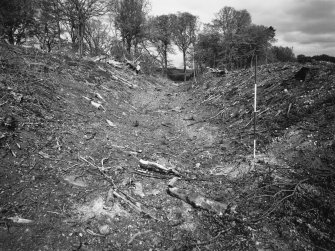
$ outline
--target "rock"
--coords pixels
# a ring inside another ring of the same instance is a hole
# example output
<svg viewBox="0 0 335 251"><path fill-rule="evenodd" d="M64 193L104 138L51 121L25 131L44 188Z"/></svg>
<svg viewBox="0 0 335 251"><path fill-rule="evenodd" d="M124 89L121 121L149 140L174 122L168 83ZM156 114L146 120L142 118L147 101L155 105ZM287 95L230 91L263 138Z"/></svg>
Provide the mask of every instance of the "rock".
<svg viewBox="0 0 335 251"><path fill-rule="evenodd" d="M99 226L99 233L103 235L106 235L110 233L111 231L111 230L109 226L110 225L104 224L106 225Z"/></svg>
<svg viewBox="0 0 335 251"><path fill-rule="evenodd" d="M9 130L15 130L15 129L17 126L17 120L15 119L16 118L10 115L8 115L3 119L3 123L2 123L4 127L5 127Z"/></svg>

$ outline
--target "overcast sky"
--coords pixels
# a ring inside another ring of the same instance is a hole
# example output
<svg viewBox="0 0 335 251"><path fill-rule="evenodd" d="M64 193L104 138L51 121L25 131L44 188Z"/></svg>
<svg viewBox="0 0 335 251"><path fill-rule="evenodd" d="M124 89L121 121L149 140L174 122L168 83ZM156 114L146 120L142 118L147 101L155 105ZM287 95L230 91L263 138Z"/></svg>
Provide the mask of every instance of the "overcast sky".
<svg viewBox="0 0 335 251"><path fill-rule="evenodd" d="M238 10L246 9L251 15L252 23L259 25L272 26L276 29L276 39L278 40L274 45L292 47L295 55L303 54L309 56L324 54L335 56L335 0L149 0L151 4L151 15L157 15L181 12L188 12L199 17L200 22L205 23L211 22L217 12L222 8L226 6L232 7Z"/></svg>

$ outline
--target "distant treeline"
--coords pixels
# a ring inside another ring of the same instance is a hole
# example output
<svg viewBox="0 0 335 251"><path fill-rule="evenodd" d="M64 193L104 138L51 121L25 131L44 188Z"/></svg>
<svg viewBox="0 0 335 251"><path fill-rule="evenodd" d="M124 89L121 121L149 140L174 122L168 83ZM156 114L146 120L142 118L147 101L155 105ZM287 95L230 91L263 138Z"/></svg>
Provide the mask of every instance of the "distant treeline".
<svg viewBox="0 0 335 251"><path fill-rule="evenodd" d="M316 61L323 61L335 63L335 57L330 56L325 54L313 56L306 56L301 54L297 56L297 61L300 63L304 63Z"/></svg>

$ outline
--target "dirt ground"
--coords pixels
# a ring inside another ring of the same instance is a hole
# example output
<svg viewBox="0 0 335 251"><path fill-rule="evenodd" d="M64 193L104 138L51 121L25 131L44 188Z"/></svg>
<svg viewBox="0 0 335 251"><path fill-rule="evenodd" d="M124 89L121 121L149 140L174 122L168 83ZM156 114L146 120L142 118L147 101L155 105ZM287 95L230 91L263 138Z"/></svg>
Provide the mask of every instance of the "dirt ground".
<svg viewBox="0 0 335 251"><path fill-rule="evenodd" d="M229 184L224 184L222 175L209 175L220 163L222 151L215 147L218 143L218 126L205 123L192 124L208 113L201 110L188 92L189 84L178 84L165 80L149 81L126 70L134 84L135 89L105 80L93 84L86 80L76 79L74 73L65 76L67 69L48 74L25 71L19 71L14 63L6 62L4 73L12 77L2 83L2 102L1 116L3 121L10 115L15 121L13 128L1 124L1 207L0 250L189 250L198 249L221 250L220 240L225 232L234 231L235 222L198 208L168 194L167 190L169 185L211 198L224 203L231 203L231 189ZM150 172L139 167L140 159L155 162L183 174L174 180L175 175ZM234 237L229 245L253 245L245 241L237 244ZM102 107L92 106L92 101L101 101Z"/></svg>
<svg viewBox="0 0 335 251"><path fill-rule="evenodd" d="M216 250L317 250L299 231L310 233L332 245L333 232L324 226L332 225L333 217L321 218L311 210L302 211L302 216L293 213L288 216L281 211L294 212L292 204L283 202L294 196L301 183L295 184L288 194L286 188L278 186L284 182L282 174L280 183L274 183L281 191L274 190L274 201L267 209L266 195L256 193L265 188L272 189L266 179L279 179L278 171L262 172L275 166L287 173L289 162L284 160L302 154L302 150L289 151L282 146L307 146L307 133L303 139L296 127L276 136L259 157L259 161L255 164L252 159L252 138L237 131L243 127L250 125L250 114L241 108L235 113L236 102L244 103L247 99L238 94L235 102L228 102L235 89L216 92L224 85L211 85L204 80L198 84L193 82L177 83L161 78L136 74L125 67L120 69L101 63L75 59L62 55L48 55L11 47L2 49L0 77L0 218L0 250ZM219 98L223 100L223 108L207 103ZM237 76L248 80L242 72L230 77L238 80ZM275 109L267 109L268 117L272 119ZM327 147L331 149L333 141L328 140ZM324 219L324 225L316 227ZM218 83L223 79L213 78ZM250 201L258 201L250 206ZM276 218L268 217L272 213ZM165 168L157 170L157 166Z"/></svg>

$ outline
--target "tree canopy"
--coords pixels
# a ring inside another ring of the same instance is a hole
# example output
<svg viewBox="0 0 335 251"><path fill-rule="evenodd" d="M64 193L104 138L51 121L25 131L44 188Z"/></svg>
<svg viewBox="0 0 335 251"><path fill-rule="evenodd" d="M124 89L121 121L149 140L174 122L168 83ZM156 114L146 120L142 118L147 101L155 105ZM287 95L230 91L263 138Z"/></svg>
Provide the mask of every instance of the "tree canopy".
<svg viewBox="0 0 335 251"><path fill-rule="evenodd" d="M200 66L203 65L213 67L225 67L229 69L244 67L251 65L253 58L257 55L260 62L267 62L269 55L271 43L275 41L275 30L272 26L268 27L261 25L252 24L251 16L247 10L238 11L231 7L224 7L217 13L215 18L212 23L206 25L202 32L198 36L196 47L197 47L197 52L196 57L199 62Z"/></svg>
<svg viewBox="0 0 335 251"><path fill-rule="evenodd" d="M36 13L35 13L33 4L33 0L2 0L0 3L0 32L1 36L5 39L11 44L20 44L26 41L24 40L33 34L33 29L35 21L34 17Z"/></svg>
<svg viewBox="0 0 335 251"><path fill-rule="evenodd" d="M163 15L153 17L150 19L148 24L149 30L148 38L153 45L157 51L161 59L161 64L164 69L165 75L167 73L168 61L168 53L173 51L172 46L174 35L174 30L177 18L177 16L173 14Z"/></svg>
<svg viewBox="0 0 335 251"><path fill-rule="evenodd" d="M58 50L65 45L70 45L73 51L81 56L85 54L95 55L109 53L114 53L117 58L122 58L126 54L133 57L143 51L167 72L169 55L174 52L174 48L178 48L182 54L184 73L188 62L191 58L199 68L208 67L224 67L231 69L251 66L254 56L257 56L259 64L280 61L291 61L295 60L292 48L271 45L275 42L276 29L271 26L253 24L250 13L246 9L238 10L228 6L221 8L210 23L200 25L197 17L190 13L186 12L148 17L150 5L149 0L1 0L0 5L0 38L11 44L22 44L28 41L39 44L40 48L49 52L58 46ZM112 23L108 24L105 13L109 15Z"/></svg>
<svg viewBox="0 0 335 251"><path fill-rule="evenodd" d="M182 52L183 54L184 70L184 75L186 80L186 53L191 44L194 44L196 40L197 18L197 17L187 12L182 12L184 13L178 13L177 15L173 33L174 35L174 41L175 43Z"/></svg>
<svg viewBox="0 0 335 251"><path fill-rule="evenodd" d="M116 0L113 7L113 10L115 14L115 24L116 28L120 31L122 40L125 44L129 54L133 44L135 48L136 48L141 38L144 37L144 26L146 19L146 12L145 12L147 4L146 0Z"/></svg>

